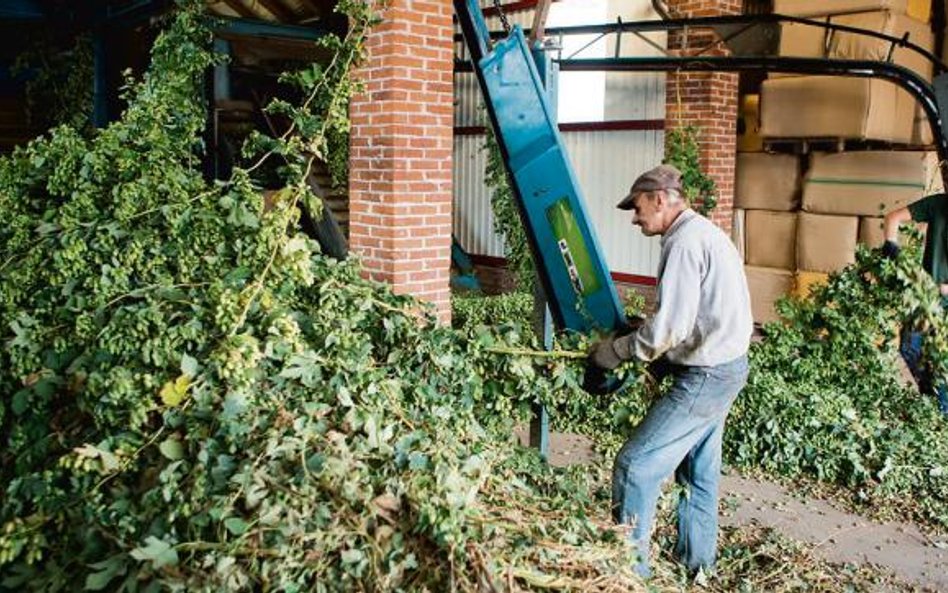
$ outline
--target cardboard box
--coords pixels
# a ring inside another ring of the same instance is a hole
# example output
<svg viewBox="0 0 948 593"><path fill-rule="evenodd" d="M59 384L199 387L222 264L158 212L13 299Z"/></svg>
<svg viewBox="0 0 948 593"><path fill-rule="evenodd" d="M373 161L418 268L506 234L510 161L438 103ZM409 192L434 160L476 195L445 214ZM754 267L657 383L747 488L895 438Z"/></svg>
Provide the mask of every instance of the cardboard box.
<svg viewBox="0 0 948 593"><path fill-rule="evenodd" d="M799 156L788 154L738 153L736 161L735 182L735 206L740 208L785 211L797 210L800 203L799 191L801 178Z"/></svg>
<svg viewBox="0 0 948 593"><path fill-rule="evenodd" d="M881 246L885 240L884 231L884 217L861 217L859 225L858 242L865 245L870 248L876 248ZM905 233L900 233L899 243L904 244L908 239ZM924 224L912 223L923 233Z"/></svg>
<svg viewBox="0 0 948 593"><path fill-rule="evenodd" d="M805 299L809 297L812 291L817 285L826 284L828 280L829 274L822 272L816 272L799 270L795 272L794 296L800 299Z"/></svg>
<svg viewBox="0 0 948 593"><path fill-rule="evenodd" d="M789 269L795 268L796 252L796 234L797 212L782 212L762 210L745 210L746 263L753 266Z"/></svg>
<svg viewBox="0 0 948 593"><path fill-rule="evenodd" d="M808 212L865 216L879 216L911 203L924 196L926 152L902 151L859 151L836 153L814 153L811 157L810 166L803 182L802 208Z"/></svg>
<svg viewBox="0 0 948 593"><path fill-rule="evenodd" d="M908 40L920 47L931 51L934 47L934 36L928 24L903 15L888 11L871 12L834 16L830 18L832 23L881 33L899 38L908 35ZM889 58L891 43L885 40L856 33L838 31L831 34L827 51L827 57L837 59L847 59L885 61ZM931 79L933 68L932 63L916 51L903 47L897 47L892 53L892 62L915 72L927 80Z"/></svg>
<svg viewBox="0 0 948 593"><path fill-rule="evenodd" d="M832 31L823 27L798 23L785 22L780 24L779 55L785 56L864 60L888 61L891 44L882 39L846 31ZM912 43L930 51L934 48L934 37L929 24L891 10L873 10L875 11L815 17L814 20L879 32L899 38L907 35ZM932 62L913 50L899 46L891 54L891 62L915 72L930 82L933 72ZM904 109L917 108L917 101L906 91L900 88L896 91L899 114ZM924 127L919 127L917 131L921 136L907 140L917 145L929 144L932 140L925 142ZM769 78L798 77L798 73L771 73Z"/></svg>
<svg viewBox="0 0 948 593"><path fill-rule="evenodd" d="M913 132L911 142L912 146L929 146L933 144L933 136L932 129L927 116L925 112L920 105L916 104L916 111L913 128Z"/></svg>
<svg viewBox="0 0 948 593"><path fill-rule="evenodd" d="M759 94L748 94L741 97L739 109L739 132L737 138L737 150L740 152L754 152L763 150L763 138L760 134L759 99Z"/></svg>
<svg viewBox="0 0 948 593"><path fill-rule="evenodd" d="M796 269L818 272L835 272L854 262L858 231L859 219L854 216L839 216L799 212L797 224L797 264Z"/></svg>
<svg viewBox="0 0 948 593"><path fill-rule="evenodd" d="M883 227L884 218L880 217L861 217L859 223L858 242L864 244L870 248L875 248L881 246L885 239Z"/></svg>
<svg viewBox="0 0 948 593"><path fill-rule="evenodd" d="M890 10L897 13L905 14L908 10L909 0L824 0L817 2L813 0L775 0L773 13L778 14L803 17L814 17L839 14L883 10Z"/></svg>
<svg viewBox="0 0 948 593"><path fill-rule="evenodd" d="M924 195L940 193L945 193L945 189L943 177L939 166L940 162L938 155L936 151L926 151L924 160L925 172L924 176L925 184Z"/></svg>
<svg viewBox="0 0 948 593"><path fill-rule="evenodd" d="M789 22L780 23L779 55L784 56L885 61L889 60L890 43L883 39L847 31L836 31L820 26ZM873 31L900 38L906 35L911 42L930 51L934 46L934 36L928 24L895 12L877 11L851 14L838 14L813 20ZM897 47L892 54L892 63L910 69L930 81L933 67L931 62L915 51L904 47Z"/></svg>
<svg viewBox="0 0 948 593"><path fill-rule="evenodd" d="M908 5L906 11L909 17L924 23L930 23L932 12L932 0L908 0Z"/></svg>
<svg viewBox="0 0 948 593"><path fill-rule="evenodd" d="M821 76L801 76L765 80L761 87L761 135L765 138L830 138L876 140L908 144L912 136L915 108L910 96L890 82L884 80Z"/></svg>
<svg viewBox="0 0 948 593"><path fill-rule="evenodd" d="M752 314L756 323L763 323L780 320L773 306L777 300L792 293L794 284L794 272L787 270L749 266L744 267L751 299Z"/></svg>

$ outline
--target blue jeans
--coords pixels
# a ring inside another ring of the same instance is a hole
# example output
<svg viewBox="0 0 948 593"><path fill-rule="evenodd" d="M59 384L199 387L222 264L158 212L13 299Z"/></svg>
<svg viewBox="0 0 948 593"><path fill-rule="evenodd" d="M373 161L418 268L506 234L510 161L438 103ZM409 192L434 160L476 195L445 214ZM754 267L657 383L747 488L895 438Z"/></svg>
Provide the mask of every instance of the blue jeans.
<svg viewBox="0 0 948 593"><path fill-rule="evenodd" d="M923 333L904 329L901 334L900 353L917 383L920 393L936 395L940 411L948 417L948 386L940 380L934 386L929 366L922 361Z"/></svg>
<svg viewBox="0 0 948 593"><path fill-rule="evenodd" d="M638 548L639 560L636 570L644 577L650 576L648 558L650 537L662 481L674 470L676 481L685 488L678 503L678 531L677 554L690 570L712 566L716 557L718 521L718 488L721 465L721 446L725 420L733 402L746 383L748 371L747 357L743 356L730 362L710 367L688 367L664 364L655 369L660 376L671 374L674 380L670 390L650 407L645 417L619 452L613 468L613 518L619 524L632 524L631 542Z"/></svg>

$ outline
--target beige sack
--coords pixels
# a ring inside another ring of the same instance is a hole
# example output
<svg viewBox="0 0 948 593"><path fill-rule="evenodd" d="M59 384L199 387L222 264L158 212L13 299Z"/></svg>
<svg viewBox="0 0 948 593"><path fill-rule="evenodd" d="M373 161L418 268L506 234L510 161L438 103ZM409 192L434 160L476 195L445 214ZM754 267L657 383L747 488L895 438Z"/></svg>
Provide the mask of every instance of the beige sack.
<svg viewBox="0 0 948 593"><path fill-rule="evenodd" d="M799 156L788 154L761 153L738 153L736 161L735 184L735 206L742 208L787 211L795 210L799 207L800 169Z"/></svg>
<svg viewBox="0 0 948 593"><path fill-rule="evenodd" d="M775 302L781 297L791 294L794 286L794 275L792 271L778 269L750 266L745 266L745 272L751 299L751 304L754 321L759 324L778 320L779 317L774 309Z"/></svg>
<svg viewBox="0 0 948 593"><path fill-rule="evenodd" d="M755 266L786 269L790 270L795 268L797 212L782 212L762 210L745 210L746 263Z"/></svg>
<svg viewBox="0 0 948 593"><path fill-rule="evenodd" d="M883 80L820 76L800 76L765 80L761 87L761 135L765 138L821 138L866 139L903 143L911 141L913 131L915 107L913 102L905 100L902 95L908 95L892 83Z"/></svg>
<svg viewBox="0 0 948 593"><path fill-rule="evenodd" d="M925 195L927 153L922 151L854 151L838 153L815 153L811 156L810 165L803 182L802 208L808 212L865 216L879 216L912 203Z"/></svg>
<svg viewBox="0 0 948 593"><path fill-rule="evenodd" d="M909 0L775 0L773 12L777 14L804 17L811 17L849 13L882 10L890 10L894 12L904 14L908 11Z"/></svg>
<svg viewBox="0 0 948 593"><path fill-rule="evenodd" d="M854 216L837 216L799 212L797 228L797 269L818 272L835 272L854 262L859 220Z"/></svg>

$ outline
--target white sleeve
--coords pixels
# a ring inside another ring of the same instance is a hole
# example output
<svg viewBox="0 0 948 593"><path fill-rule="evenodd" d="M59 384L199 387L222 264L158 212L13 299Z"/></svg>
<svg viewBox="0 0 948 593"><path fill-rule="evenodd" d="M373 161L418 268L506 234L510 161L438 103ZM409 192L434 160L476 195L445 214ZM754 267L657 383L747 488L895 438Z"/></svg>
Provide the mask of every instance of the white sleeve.
<svg viewBox="0 0 948 593"><path fill-rule="evenodd" d="M670 250L666 259L658 287L658 309L655 315L647 320L632 337L630 348L636 357L645 361L652 361L678 345L692 335L699 314L700 293L703 279L701 254L696 249L689 249L683 246L676 246Z"/></svg>

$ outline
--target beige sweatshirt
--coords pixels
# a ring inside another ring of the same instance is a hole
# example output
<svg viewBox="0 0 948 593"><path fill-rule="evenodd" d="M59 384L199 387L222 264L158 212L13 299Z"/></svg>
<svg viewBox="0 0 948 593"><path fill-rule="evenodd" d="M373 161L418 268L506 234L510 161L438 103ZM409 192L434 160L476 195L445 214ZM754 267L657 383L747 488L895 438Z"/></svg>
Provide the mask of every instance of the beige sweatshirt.
<svg viewBox="0 0 948 593"><path fill-rule="evenodd" d="M616 343L617 353L651 362L663 355L672 363L691 366L711 366L731 361L747 352L753 328L750 298L742 261L734 245L723 231L701 215L688 208L679 215L661 239L661 253L658 271L658 310L636 332Z"/></svg>

